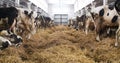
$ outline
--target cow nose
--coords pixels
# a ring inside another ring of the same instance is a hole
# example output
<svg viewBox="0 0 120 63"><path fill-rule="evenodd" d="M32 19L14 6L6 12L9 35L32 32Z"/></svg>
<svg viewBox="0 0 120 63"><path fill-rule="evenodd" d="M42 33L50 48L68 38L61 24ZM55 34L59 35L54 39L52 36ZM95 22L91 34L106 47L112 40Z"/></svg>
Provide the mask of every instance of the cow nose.
<svg viewBox="0 0 120 63"><path fill-rule="evenodd" d="M79 30L77 29L76 29L77 31Z"/></svg>
<svg viewBox="0 0 120 63"><path fill-rule="evenodd" d="M2 44L3 49L4 48L6 48L10 45L8 41L4 42Z"/></svg>
<svg viewBox="0 0 120 63"><path fill-rule="evenodd" d="M19 42L23 42L23 41L20 37L19 40L18 38Z"/></svg>

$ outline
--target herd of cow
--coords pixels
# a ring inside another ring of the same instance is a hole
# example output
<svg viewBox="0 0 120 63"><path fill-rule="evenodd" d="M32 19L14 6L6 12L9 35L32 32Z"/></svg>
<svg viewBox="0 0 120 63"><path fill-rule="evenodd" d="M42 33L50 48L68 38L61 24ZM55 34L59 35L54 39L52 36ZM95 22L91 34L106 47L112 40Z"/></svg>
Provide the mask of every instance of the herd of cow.
<svg viewBox="0 0 120 63"><path fill-rule="evenodd" d="M79 17L78 15L76 18L72 19L69 20L69 26L71 26L77 30L79 29L83 29L85 32L85 34L88 34L88 30L95 30L96 36L96 40L99 41L101 40L103 33L110 34L110 31L115 32L116 42L115 41L115 46L118 46L116 47L120 46L120 39L119 41L120 37L120 0L117 0L113 3L108 5L98 6L100 7L95 7L94 5L84 10L87 12Z"/></svg>
<svg viewBox="0 0 120 63"><path fill-rule="evenodd" d="M3 7L5 8L0 8L0 48L1 50L7 48L9 46L16 46L16 47L20 45L21 44L22 44L23 39L22 39L23 37L27 39L30 39L31 35L37 32L35 31L40 28L45 28L53 26L53 22L50 17L43 16L39 13L41 12L37 12L30 10L22 8L10 7Z"/></svg>
<svg viewBox="0 0 120 63"><path fill-rule="evenodd" d="M0 8L0 48L1 50L7 48L9 46L14 46L16 47L22 44L23 40L22 38L30 39L31 35L36 33L36 30L40 28L45 28L50 27L55 25L52 24L54 24L50 17L43 16L39 13L41 12L35 12L31 10L21 8L11 7L3 7L5 8ZM120 42L119 40L120 36L120 0L116 0L114 3L114 4L99 6L101 7L96 7L92 6L86 9L86 14L84 14L81 16L80 17L78 16L74 19L70 19L69 22L68 26L71 26L78 30L78 29L82 29L84 30L86 34L88 34L88 30L91 28L96 31L96 40L99 41L100 41L101 38L103 33L108 33L108 35L110 30L117 32L116 33L116 39L115 46L118 46Z"/></svg>

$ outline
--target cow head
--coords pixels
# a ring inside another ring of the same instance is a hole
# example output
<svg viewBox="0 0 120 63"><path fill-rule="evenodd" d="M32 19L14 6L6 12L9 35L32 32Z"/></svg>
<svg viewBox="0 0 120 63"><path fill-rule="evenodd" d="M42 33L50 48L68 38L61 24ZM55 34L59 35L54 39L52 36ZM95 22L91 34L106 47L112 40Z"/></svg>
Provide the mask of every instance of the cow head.
<svg viewBox="0 0 120 63"><path fill-rule="evenodd" d="M17 34L10 34L9 37L11 39L9 39L13 45L17 46L16 47L21 45L23 41L21 36L15 35Z"/></svg>
<svg viewBox="0 0 120 63"><path fill-rule="evenodd" d="M15 45L16 47L21 45L23 41L21 36L15 34L9 31L4 30L2 31L1 32L1 36L2 36L7 39L13 44L11 45Z"/></svg>
<svg viewBox="0 0 120 63"><path fill-rule="evenodd" d="M24 10L24 14L30 18L32 17L33 13L33 11L30 12L30 13L26 10Z"/></svg>

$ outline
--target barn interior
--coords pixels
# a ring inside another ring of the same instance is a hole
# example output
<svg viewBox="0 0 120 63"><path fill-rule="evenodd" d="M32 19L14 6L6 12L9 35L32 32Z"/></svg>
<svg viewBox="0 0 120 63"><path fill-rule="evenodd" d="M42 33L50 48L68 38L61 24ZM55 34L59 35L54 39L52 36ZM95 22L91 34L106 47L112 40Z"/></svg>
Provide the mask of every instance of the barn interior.
<svg viewBox="0 0 120 63"><path fill-rule="evenodd" d="M119 27L120 25L120 1L118 0L0 0L0 38L1 36L0 40L0 63L120 63L120 43L119 45L120 39ZM15 17L11 17L15 15L16 13ZM16 11L18 12L13 12Z"/></svg>

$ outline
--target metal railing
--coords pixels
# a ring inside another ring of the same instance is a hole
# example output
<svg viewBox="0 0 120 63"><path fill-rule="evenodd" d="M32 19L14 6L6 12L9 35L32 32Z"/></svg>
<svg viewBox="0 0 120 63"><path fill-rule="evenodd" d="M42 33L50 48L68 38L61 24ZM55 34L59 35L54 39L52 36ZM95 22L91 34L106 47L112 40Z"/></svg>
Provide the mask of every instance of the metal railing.
<svg viewBox="0 0 120 63"><path fill-rule="evenodd" d="M14 7L25 8L29 8L23 5L19 4L18 4L15 2L11 0L0 0L0 8L5 7L12 7L10 6ZM43 16L48 16L48 14L44 11L41 9L43 11L37 11L42 13L41 14L45 15ZM34 9L30 9L33 10L34 12ZM40 9L40 8L39 7L39 9Z"/></svg>

